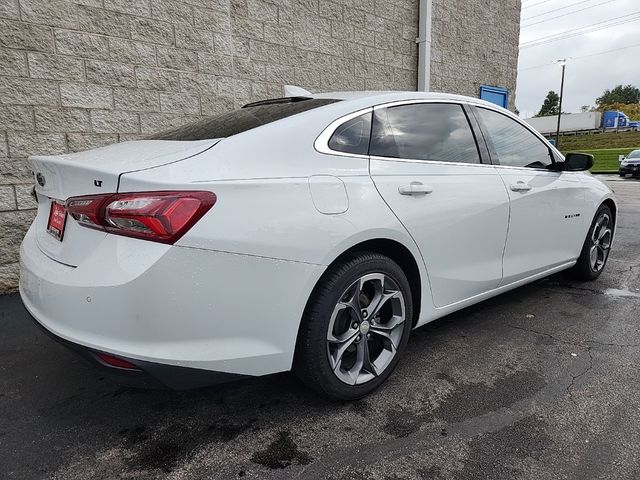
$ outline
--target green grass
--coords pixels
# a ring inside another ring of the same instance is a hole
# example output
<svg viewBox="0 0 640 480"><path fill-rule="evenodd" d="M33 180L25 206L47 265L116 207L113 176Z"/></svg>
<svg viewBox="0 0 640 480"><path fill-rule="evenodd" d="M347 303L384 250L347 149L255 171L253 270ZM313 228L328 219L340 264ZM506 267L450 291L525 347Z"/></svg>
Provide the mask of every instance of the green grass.
<svg viewBox="0 0 640 480"><path fill-rule="evenodd" d="M591 170L592 173L617 173L620 165L618 160L620 155L628 155L634 148L622 148L620 149L600 149L594 150L580 149L579 152L593 155L595 160L594 166ZM563 151L562 154L569 153L569 151Z"/></svg>
<svg viewBox="0 0 640 480"><path fill-rule="evenodd" d="M591 154L595 157L595 166L591 169L592 173L613 173L618 172L619 167L619 163L618 159L620 155L627 155L633 150L640 149L640 132L608 132L610 133L587 134L571 136L560 136L560 149L563 154L571 152L579 152Z"/></svg>
<svg viewBox="0 0 640 480"><path fill-rule="evenodd" d="M640 132L609 132L605 133L574 135L568 135L560 137L559 149L563 152L589 150L612 149L633 149L640 148Z"/></svg>

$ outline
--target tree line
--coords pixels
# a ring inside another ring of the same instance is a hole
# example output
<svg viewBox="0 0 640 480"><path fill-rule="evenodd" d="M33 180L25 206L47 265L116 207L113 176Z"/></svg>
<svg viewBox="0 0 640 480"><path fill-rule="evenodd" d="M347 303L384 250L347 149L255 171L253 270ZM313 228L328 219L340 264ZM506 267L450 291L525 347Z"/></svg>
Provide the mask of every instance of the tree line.
<svg viewBox="0 0 640 480"><path fill-rule="evenodd" d="M631 118L640 118L640 89L632 85L619 85L614 88L605 90L601 96L596 99L596 107L586 105L580 108L582 112L593 111L618 110L623 112ZM536 117L551 116L559 115L559 95L554 91L550 91L547 95Z"/></svg>

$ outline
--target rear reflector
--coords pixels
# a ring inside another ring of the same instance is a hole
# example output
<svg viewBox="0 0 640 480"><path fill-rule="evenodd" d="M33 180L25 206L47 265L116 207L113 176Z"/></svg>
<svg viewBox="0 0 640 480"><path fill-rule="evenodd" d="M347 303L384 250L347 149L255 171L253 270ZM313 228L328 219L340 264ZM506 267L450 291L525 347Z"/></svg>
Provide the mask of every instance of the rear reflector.
<svg viewBox="0 0 640 480"><path fill-rule="evenodd" d="M66 202L67 211L80 225L116 234L159 242L173 244L197 222L216 202L216 196L213 192L199 191L162 191L158 192L142 192L71 197Z"/></svg>
<svg viewBox="0 0 640 480"><path fill-rule="evenodd" d="M96 353L96 356L100 362L107 366L115 368L130 370L140 370L137 366L123 359L104 353Z"/></svg>

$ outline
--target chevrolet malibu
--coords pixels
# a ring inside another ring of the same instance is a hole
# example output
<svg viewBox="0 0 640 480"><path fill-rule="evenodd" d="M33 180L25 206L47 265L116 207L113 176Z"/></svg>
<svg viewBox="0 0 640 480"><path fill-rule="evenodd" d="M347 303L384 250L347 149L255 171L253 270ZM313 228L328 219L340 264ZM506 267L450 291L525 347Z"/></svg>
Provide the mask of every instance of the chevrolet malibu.
<svg viewBox="0 0 640 480"><path fill-rule="evenodd" d="M303 94L253 103L218 117L205 119L144 139L68 155L31 157L39 211L21 246L20 292L27 310L48 333L123 381L181 389L212 384L244 376L258 376L293 370L306 385L332 399L355 399L370 393L390 376L405 349L411 330L462 308L565 269L581 280L593 280L603 272L612 243L618 210L611 190L588 173L594 158L581 154L560 155L545 139L508 111L477 99L443 94L408 92Z"/></svg>

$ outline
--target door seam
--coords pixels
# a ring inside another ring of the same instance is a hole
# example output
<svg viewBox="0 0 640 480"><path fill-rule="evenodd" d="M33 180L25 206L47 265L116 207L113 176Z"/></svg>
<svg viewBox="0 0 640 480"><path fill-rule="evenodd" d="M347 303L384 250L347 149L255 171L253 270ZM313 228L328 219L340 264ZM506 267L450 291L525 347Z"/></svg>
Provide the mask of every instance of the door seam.
<svg viewBox="0 0 640 480"><path fill-rule="evenodd" d="M428 285L429 285L429 291L431 294L431 303L435 309L436 308L433 296L432 287L429 276L427 263L424 258L423 253L411 232L409 230L396 213L390 206L387 201L381 193L378 188L371 174L371 159L369 156L368 163L368 169L369 177L376 191L381 199L389 210L402 226L412 240L419 254L426 272ZM418 317L419 318L422 312L419 312Z"/></svg>
<svg viewBox="0 0 640 480"><path fill-rule="evenodd" d="M508 242L511 224L512 206L512 202L507 185L503 176L501 175L499 170L494 167L494 169L500 178L503 185L505 189L505 193L507 194L508 202L508 217L506 234L505 236L501 261L501 279L499 283L497 288L503 287L504 281L504 263L506 248Z"/></svg>

